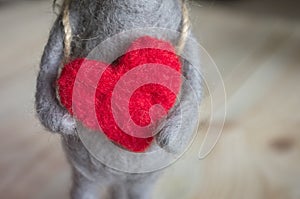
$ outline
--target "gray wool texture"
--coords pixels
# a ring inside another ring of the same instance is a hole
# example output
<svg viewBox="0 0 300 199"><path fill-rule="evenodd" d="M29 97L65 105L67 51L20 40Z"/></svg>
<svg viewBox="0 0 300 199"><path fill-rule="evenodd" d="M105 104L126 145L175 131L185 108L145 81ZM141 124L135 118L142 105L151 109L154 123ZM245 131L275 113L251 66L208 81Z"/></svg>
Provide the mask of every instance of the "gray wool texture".
<svg viewBox="0 0 300 199"><path fill-rule="evenodd" d="M40 70L37 78L36 95L36 107L37 115L43 125L52 132L56 132L62 135L62 142L68 159L73 169L73 186L71 192L71 198L76 199L95 199L102 195L105 189L108 199L144 199L151 198L151 191L154 184L160 173L156 172L141 174L132 174L120 172L107 167L98 161L88 152L75 132L76 122L60 104L56 97L55 82L57 78L59 67L63 61L64 35L62 21L62 14L59 14L51 30L49 38L44 50L40 65ZM181 0L72 0L70 6L70 22L73 34L71 55L71 59L81 57L86 57L99 43L112 36L123 31L137 28L154 27L165 28L180 31L182 18L181 11ZM157 144L167 151L174 152L182 151L191 137L197 125L198 119L197 107L191 102L195 95L199 103L201 98L201 77L199 71L190 65L199 65L199 60L197 46L189 41L184 49L187 53L189 62L183 59L183 75L190 84L192 88L182 88L180 100L169 114L163 128L156 137ZM179 125L181 117L188 118ZM177 131L180 127L181 131Z"/></svg>

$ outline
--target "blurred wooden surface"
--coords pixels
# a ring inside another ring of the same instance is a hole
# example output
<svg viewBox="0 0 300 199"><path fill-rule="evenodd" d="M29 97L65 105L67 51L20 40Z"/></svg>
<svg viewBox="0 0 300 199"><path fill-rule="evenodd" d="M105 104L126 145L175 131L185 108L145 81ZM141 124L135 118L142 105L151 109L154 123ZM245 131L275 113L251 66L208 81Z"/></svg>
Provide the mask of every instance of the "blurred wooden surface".
<svg viewBox="0 0 300 199"><path fill-rule="evenodd" d="M300 29L298 21L260 15L246 14L237 10L216 6L201 6L197 3L192 4L192 19L196 36L213 58L222 73L229 98L228 107L228 120L221 138L213 152L205 160L199 160L197 156L202 136L195 143L190 151L175 164L168 169L158 184L154 198L229 199L300 199L300 138L299 134L300 108ZM38 199L67 198L70 185L70 171L62 152L59 136L44 131L34 116L33 106L35 83L40 57L54 18L50 1L28 1L0 7L0 53L0 93L1 97L0 110L0 198L19 199Z"/></svg>

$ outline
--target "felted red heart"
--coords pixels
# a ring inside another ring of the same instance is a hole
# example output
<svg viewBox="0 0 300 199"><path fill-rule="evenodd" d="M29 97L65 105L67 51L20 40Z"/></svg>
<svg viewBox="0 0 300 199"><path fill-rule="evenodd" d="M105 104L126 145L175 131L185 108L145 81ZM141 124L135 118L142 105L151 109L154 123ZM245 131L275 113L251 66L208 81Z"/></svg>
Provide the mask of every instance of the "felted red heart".
<svg viewBox="0 0 300 199"><path fill-rule="evenodd" d="M160 123L174 105L181 86L181 64L173 46L168 42L147 36L136 39L130 46L127 52L112 63L108 64L99 61L82 58L75 59L64 66L57 81L59 98L62 105L86 127L90 129L103 132L109 139L118 145L130 151L137 152L143 152L150 146L153 140L153 134Z"/></svg>

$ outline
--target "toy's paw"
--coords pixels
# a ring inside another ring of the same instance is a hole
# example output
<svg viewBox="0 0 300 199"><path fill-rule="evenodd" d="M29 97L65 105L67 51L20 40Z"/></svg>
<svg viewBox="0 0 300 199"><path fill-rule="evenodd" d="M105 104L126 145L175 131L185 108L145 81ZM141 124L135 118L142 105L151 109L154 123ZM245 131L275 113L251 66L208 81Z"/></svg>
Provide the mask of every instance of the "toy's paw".
<svg viewBox="0 0 300 199"><path fill-rule="evenodd" d="M174 135L176 134L175 132L178 132L180 127L172 126L174 127L166 127L157 135L156 136L156 141L159 146L166 151L170 153L177 154L181 152L182 152L181 143L180 145L180 140L178 140L178 136ZM167 132L174 132L173 134Z"/></svg>
<svg viewBox="0 0 300 199"><path fill-rule="evenodd" d="M199 118L198 113L197 104L193 103L193 101L188 99L180 101L180 103L169 115L162 129L156 136L156 141L159 146L168 152L176 154L182 153L188 148L194 137L198 126L198 122Z"/></svg>
<svg viewBox="0 0 300 199"><path fill-rule="evenodd" d="M60 126L59 127L59 131L64 134L71 135L76 133L76 121L70 114L66 113L67 114L64 114L61 120Z"/></svg>

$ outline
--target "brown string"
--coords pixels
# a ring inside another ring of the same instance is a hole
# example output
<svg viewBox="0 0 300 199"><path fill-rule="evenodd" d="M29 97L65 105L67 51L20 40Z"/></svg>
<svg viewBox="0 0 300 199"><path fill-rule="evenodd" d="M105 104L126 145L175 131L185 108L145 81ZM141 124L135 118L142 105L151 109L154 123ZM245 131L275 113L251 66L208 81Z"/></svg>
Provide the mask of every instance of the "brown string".
<svg viewBox="0 0 300 199"><path fill-rule="evenodd" d="M182 54L183 51L189 34L190 25L189 12L187 5L187 0L181 0L182 8L182 27L180 37L177 46L177 51L178 55Z"/></svg>
<svg viewBox="0 0 300 199"><path fill-rule="evenodd" d="M65 0L64 2L64 6L62 22L63 24L65 36L64 39L64 62L67 63L69 61L71 49L72 35L72 31L70 23L69 11L69 7L70 3L71 0Z"/></svg>

